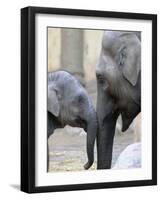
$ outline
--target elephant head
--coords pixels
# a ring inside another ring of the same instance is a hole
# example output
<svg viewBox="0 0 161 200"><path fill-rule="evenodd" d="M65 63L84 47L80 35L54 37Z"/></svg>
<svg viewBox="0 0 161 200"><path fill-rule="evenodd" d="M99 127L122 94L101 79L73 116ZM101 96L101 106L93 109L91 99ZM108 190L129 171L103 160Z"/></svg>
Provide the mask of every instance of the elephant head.
<svg viewBox="0 0 161 200"><path fill-rule="evenodd" d="M87 133L87 153L88 161L83 168L87 169L93 164L94 158L94 145L97 132L97 116L91 101L84 87L78 82L76 78L67 72L63 71L54 72L48 73L48 137L52 133L55 126L59 127L63 127L67 124L74 127L80 127L84 129Z"/></svg>
<svg viewBox="0 0 161 200"><path fill-rule="evenodd" d="M97 110L99 126L98 140L97 144L98 152L98 169L106 169L111 167L112 155L113 142L117 118L121 113L122 119L122 131L127 130L129 126L132 122L141 109L141 48L140 33L138 32L107 31L103 35L101 54L96 68L97 84L98 95L97 98Z"/></svg>

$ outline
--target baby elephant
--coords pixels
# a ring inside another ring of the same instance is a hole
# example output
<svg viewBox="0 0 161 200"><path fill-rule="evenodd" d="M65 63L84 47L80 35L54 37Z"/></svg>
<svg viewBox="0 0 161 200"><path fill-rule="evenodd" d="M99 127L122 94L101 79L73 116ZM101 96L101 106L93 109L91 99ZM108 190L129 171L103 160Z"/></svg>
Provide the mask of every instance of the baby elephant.
<svg viewBox="0 0 161 200"><path fill-rule="evenodd" d="M56 128L62 128L66 126L64 125L69 125L73 127L80 127L84 129L87 133L87 152L88 162L84 166L85 170L86 169L90 168L93 163L94 159L94 145L97 132L97 118L95 110L89 97L88 96L87 92L79 82L76 78L69 73L64 71L58 71L54 72L49 72L48 75L48 133L47 138L51 135ZM47 159L48 171L49 169L49 149L48 147L47 155Z"/></svg>

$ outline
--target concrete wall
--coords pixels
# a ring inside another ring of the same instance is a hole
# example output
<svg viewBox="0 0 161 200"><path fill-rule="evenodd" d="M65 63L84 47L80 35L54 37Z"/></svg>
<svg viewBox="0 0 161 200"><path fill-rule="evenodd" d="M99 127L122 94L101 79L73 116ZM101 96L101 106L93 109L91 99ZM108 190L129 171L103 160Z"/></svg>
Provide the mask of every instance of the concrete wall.
<svg viewBox="0 0 161 200"><path fill-rule="evenodd" d="M100 53L102 36L103 35L103 31L99 30L84 30L83 33L83 62L80 63L83 63L82 67L84 71L85 80L86 82L95 79L95 69L98 58ZM61 59L62 61L61 55L63 54L62 51L62 40L61 33L62 33L60 28L48 28L48 71L51 71L59 69L63 67L64 70L64 66L60 66L62 65ZM71 50L72 52L72 48L73 44L71 44ZM70 49L69 47L68 45L68 49ZM70 30L72 29L67 29Z"/></svg>
<svg viewBox="0 0 161 200"><path fill-rule="evenodd" d="M60 63L61 43L60 37L61 29L57 28L48 28L48 71L51 71L56 70L60 68Z"/></svg>
<svg viewBox="0 0 161 200"><path fill-rule="evenodd" d="M89 80L95 79L95 70L96 66L100 53L101 49L101 45L102 41L103 31L85 30L84 33L84 65L85 75L86 81L91 81Z"/></svg>

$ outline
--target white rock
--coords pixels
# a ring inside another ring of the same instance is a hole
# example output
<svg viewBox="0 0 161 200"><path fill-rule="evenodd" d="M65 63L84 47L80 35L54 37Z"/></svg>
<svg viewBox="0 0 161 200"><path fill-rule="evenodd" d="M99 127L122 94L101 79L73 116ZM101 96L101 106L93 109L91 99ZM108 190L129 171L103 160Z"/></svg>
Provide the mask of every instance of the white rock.
<svg viewBox="0 0 161 200"><path fill-rule="evenodd" d="M141 167L141 143L135 143L133 144L132 144L126 147L124 151L121 153L116 162L113 168L114 169L122 169L133 168L137 168Z"/></svg>
<svg viewBox="0 0 161 200"><path fill-rule="evenodd" d="M66 125L64 129L65 129L66 134L73 135L82 136L86 135L86 132L81 128L76 127L72 127L68 125Z"/></svg>

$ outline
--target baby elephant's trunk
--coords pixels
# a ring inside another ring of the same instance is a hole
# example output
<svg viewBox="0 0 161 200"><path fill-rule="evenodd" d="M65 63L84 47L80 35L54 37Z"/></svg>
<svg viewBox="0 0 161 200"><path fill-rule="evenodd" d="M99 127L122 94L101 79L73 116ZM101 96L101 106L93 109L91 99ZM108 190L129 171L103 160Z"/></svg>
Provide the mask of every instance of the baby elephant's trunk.
<svg viewBox="0 0 161 200"><path fill-rule="evenodd" d="M93 107L92 110L91 114L89 114L89 116L87 124L87 153L88 161L84 166L85 169L89 169L93 163L94 161L94 146L97 133L97 127L98 129L97 122L97 118L96 113Z"/></svg>

